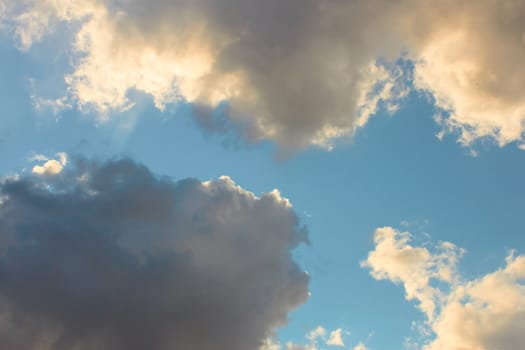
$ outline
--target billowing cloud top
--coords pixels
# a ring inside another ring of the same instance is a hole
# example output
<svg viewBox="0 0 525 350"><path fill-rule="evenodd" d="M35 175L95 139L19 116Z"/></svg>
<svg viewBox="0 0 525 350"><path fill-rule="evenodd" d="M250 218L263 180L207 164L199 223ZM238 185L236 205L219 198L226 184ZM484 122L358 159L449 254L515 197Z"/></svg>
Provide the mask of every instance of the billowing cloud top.
<svg viewBox="0 0 525 350"><path fill-rule="evenodd" d="M502 145L514 141L523 142L525 112L525 2L512 0L438 1L403 0L394 2L385 0L360 1L332 0L191 0L116 1L112 0L4 0L1 9L4 24L14 32L20 48L25 50L58 28L72 31L72 71L64 77L69 95L53 102L58 108L75 104L81 108L92 107L103 116L133 106L127 92L134 90L151 95L157 107L181 100L194 103L195 116L206 127L221 128L217 114L225 114L234 124L241 125L247 139L271 139L290 149L313 145L329 148L334 138L353 134L380 106L393 111L410 86L429 93L444 113L438 119L445 131L460 131L460 141L466 144L483 137L490 137ZM405 66L397 62L400 57L413 63L413 73Z"/></svg>
<svg viewBox="0 0 525 350"><path fill-rule="evenodd" d="M441 242L437 245L417 246L411 244L411 235L407 232L401 232L391 227L377 228L374 237L375 247L361 265L368 268L375 279L386 279L403 285L408 300L417 300L419 309L427 316L423 334L428 336L428 330L434 333L434 338L415 348L426 350L509 350L525 348L525 256L512 252L507 256L505 266L495 271L471 280L466 280L457 272L457 263L464 251L450 242Z"/></svg>
<svg viewBox="0 0 525 350"><path fill-rule="evenodd" d="M290 250L306 240L306 233L288 202L275 191L258 197L237 186L227 177L207 182L189 179L176 182L152 175L148 169L129 160L121 160L104 163L76 159L54 176L26 175L4 180L0 185L0 332L0 348L37 350L54 349L194 349L239 350L258 349L275 327L285 322L288 312L306 300L308 277L293 261Z"/></svg>

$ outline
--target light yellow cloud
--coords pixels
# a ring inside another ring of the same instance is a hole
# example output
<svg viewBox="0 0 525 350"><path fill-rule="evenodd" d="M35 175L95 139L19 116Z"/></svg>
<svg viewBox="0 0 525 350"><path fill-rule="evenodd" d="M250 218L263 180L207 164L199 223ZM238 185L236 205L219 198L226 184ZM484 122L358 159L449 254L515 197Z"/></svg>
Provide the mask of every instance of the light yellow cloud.
<svg viewBox="0 0 525 350"><path fill-rule="evenodd" d="M332 346L343 347L345 346L344 341L342 335L342 330L343 329L339 328L329 333L330 334L328 340L327 339L326 344Z"/></svg>
<svg viewBox="0 0 525 350"><path fill-rule="evenodd" d="M443 296L441 291L429 283L431 279L442 282L451 283L456 279L455 265L463 251L450 243L442 243L439 247L439 254L433 254L425 247L415 247L410 244L411 237L408 232L400 232L391 227L383 227L377 229L374 234L375 249L369 253L368 258L360 263L362 267L370 268L371 275L376 279L387 279L404 285L407 300L418 300L420 309L430 320L434 319L436 304Z"/></svg>
<svg viewBox="0 0 525 350"><path fill-rule="evenodd" d="M456 270L458 258L463 254L462 250L447 242L440 243L435 251L425 247L417 247L410 244L410 234L406 232L402 233L390 227L384 227L376 230L374 241L376 245L362 266L369 268L373 277L379 279L387 279L404 286L407 298L419 301L419 307L427 318L426 324L435 336L420 347L425 350L492 350L497 349L508 350L525 348L525 256L516 256L513 252L508 256L504 267L494 272L472 280L462 280ZM436 287L434 281L439 282L440 288Z"/></svg>
<svg viewBox="0 0 525 350"><path fill-rule="evenodd" d="M360 343L356 345L353 349L354 350L367 350L366 346L362 343Z"/></svg>
<svg viewBox="0 0 525 350"><path fill-rule="evenodd" d="M35 165L32 169L32 173L39 175L48 175L52 176L61 173L64 167L67 163L67 153L61 152L56 154L57 159L49 159L42 155L36 155L31 159L38 161L44 161L43 165Z"/></svg>

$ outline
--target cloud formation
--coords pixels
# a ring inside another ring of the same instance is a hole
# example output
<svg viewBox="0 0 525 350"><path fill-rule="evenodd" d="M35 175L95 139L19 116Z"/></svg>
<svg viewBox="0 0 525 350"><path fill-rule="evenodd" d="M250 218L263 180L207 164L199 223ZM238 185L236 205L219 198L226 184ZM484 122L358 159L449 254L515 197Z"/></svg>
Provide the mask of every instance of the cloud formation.
<svg viewBox="0 0 525 350"><path fill-rule="evenodd" d="M167 104L183 100L194 104L195 117L208 128L220 128L213 111L217 107L236 125L240 126L245 137L251 140L272 139L285 148L293 149L313 145L329 148L331 139L354 133L383 102L390 109L395 109L395 100L405 94L398 82L401 70L376 62L377 49L369 47L359 26L367 22L361 19L350 21L337 14L341 9L346 13L367 11L366 16L373 16L377 11L358 4L354 10L331 2L324 4L314 0L267 1L211 0L156 0L145 3L141 1L90 0L81 2L69 0L39 0L9 1L10 7L4 16L12 29L22 50L28 50L57 27L70 29L73 33L73 71L65 76L69 96L81 109L93 108L102 116L132 107L133 103L128 94L133 90L151 95L158 109L163 109ZM380 35L374 28L369 34L378 40ZM61 106L71 105L59 99Z"/></svg>
<svg viewBox="0 0 525 350"><path fill-rule="evenodd" d="M418 51L415 72L415 87L428 91L434 98L437 106L449 114L448 118L439 115L438 120L444 127L444 132L460 130L459 142L468 145L477 139L487 137L497 141L501 146L514 141L522 142L525 124L525 70L520 62L525 61L525 44L523 40L525 33L525 2L512 0L496 1L485 0L468 2L438 1L432 10L434 15L425 14L435 26L429 28L421 27L430 32L425 36L417 39Z"/></svg>
<svg viewBox="0 0 525 350"><path fill-rule="evenodd" d="M271 338L267 338L259 350L318 350L325 349L325 346L333 348L334 347L340 348L345 346L343 339L343 334L351 334L347 331L344 331L340 328L334 330L329 333L325 327L318 326L312 330L305 336L308 340L308 344L303 344L291 342L287 342L283 345ZM361 342L353 347L354 350L365 350L367 349L364 344Z"/></svg>
<svg viewBox="0 0 525 350"><path fill-rule="evenodd" d="M472 280L464 280L457 272L457 262L464 252L449 242L442 242L433 249L429 247L418 247L410 244L411 235L407 232L400 232L390 226L376 229L374 237L375 249L369 253L367 260L362 262L362 266L369 268L372 276L377 279L385 279L403 285L407 299L419 301L418 307L426 316L428 325L435 336L420 347L424 350L490 350L497 349L506 350L521 349L525 346L525 255L516 256L512 251L507 257L505 266L493 272Z"/></svg>
<svg viewBox="0 0 525 350"><path fill-rule="evenodd" d="M56 154L57 159L50 159L43 155L38 154L34 156L31 160L36 161L44 161L43 165L35 165L32 169L32 173L40 175L46 175L51 176L59 174L67 163L67 153L61 152Z"/></svg>
<svg viewBox="0 0 525 350"><path fill-rule="evenodd" d="M331 332L330 331L330 335L326 343L328 345L334 346L343 347L345 346L342 335L342 330L343 329L339 328L335 330Z"/></svg>
<svg viewBox="0 0 525 350"><path fill-rule="evenodd" d="M0 348L36 350L135 349L195 349L238 350L257 349L276 327L286 322L288 312L304 302L308 295L308 277L292 259L291 250L307 238L289 202L276 191L258 197L236 185L227 176L215 181L202 182L192 179L177 181L155 176L146 168L129 160L117 160L104 163L76 159L55 176L23 175L3 180L0 185L0 339Z"/></svg>
<svg viewBox="0 0 525 350"><path fill-rule="evenodd" d="M516 141L523 142L525 111L525 3L516 0L440 1L401 0L394 3L386 0L358 1L328 0L247 1L235 0L153 0L146 3L136 0L119 1L113 0L4 0L0 9L1 21L15 34L21 50L27 50L59 28L71 31L72 72L65 76L70 103L58 98L61 107L75 103L81 108L93 108L104 116L113 111L125 110L134 104L128 92L139 91L152 96L157 107L161 109L170 103L182 100L194 103L196 119L209 128L224 128L214 114L223 114L241 128L245 136L250 140L271 139L290 149L314 145L330 148L333 139L354 133L380 107L395 111L409 84L428 93L443 112L436 118L443 126L443 133L460 131L459 141L467 145L481 138L490 138L502 145ZM401 57L414 63L412 75L394 63ZM218 106L221 112L212 112Z"/></svg>
<svg viewBox="0 0 525 350"><path fill-rule="evenodd" d="M353 349L354 350L367 350L366 346L362 343L360 343L356 345Z"/></svg>

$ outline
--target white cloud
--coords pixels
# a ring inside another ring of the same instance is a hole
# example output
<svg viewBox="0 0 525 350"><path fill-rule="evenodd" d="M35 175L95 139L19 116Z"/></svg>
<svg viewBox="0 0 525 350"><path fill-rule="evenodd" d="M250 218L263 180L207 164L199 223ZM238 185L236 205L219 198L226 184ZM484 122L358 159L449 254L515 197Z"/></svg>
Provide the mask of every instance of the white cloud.
<svg viewBox="0 0 525 350"><path fill-rule="evenodd" d="M326 344L331 346L344 347L345 345L342 336L342 330L343 329L339 328L330 333L330 335L327 341L326 340Z"/></svg>
<svg viewBox="0 0 525 350"><path fill-rule="evenodd" d="M377 279L387 279L397 283L402 283L405 289L407 300L417 300L421 309L429 319L433 319L437 303L443 296L439 288L431 286L430 280L448 283L453 283L455 279L455 269L457 260L463 251L447 241L438 246L439 254L432 254L427 248L410 246L410 234L406 232L400 232L390 227L383 227L376 230L374 235L375 249L369 253L367 260L361 262L361 266L369 268L372 276Z"/></svg>
<svg viewBox="0 0 525 350"><path fill-rule="evenodd" d="M57 159L50 159L43 155L39 154L34 155L30 160L37 161L41 161L45 162L41 165L35 165L32 169L32 173L39 175L56 175L62 172L63 168L67 163L67 153L61 152L56 154Z"/></svg>
<svg viewBox="0 0 525 350"><path fill-rule="evenodd" d="M325 328L321 326L318 326L310 332L307 336L308 339L312 342L316 342L318 338L321 338L325 336L327 332Z"/></svg>
<svg viewBox="0 0 525 350"><path fill-rule="evenodd" d="M457 271L457 262L464 252L449 242L442 242L432 248L414 246L410 244L410 233L400 232L390 227L384 227L376 230L374 237L375 249L369 253L367 260L363 262L362 266L369 268L372 276L377 279L386 279L402 284L406 292L407 299L413 299L419 302L418 307L426 315L427 325L435 336L420 347L425 350L492 350L496 349L509 350L525 348L525 269L525 256L517 256L513 253L509 254L504 267L474 280L463 280Z"/></svg>
<svg viewBox="0 0 525 350"><path fill-rule="evenodd" d="M360 343L356 345L353 349L354 350L367 350L366 346L362 343Z"/></svg>
<svg viewBox="0 0 525 350"><path fill-rule="evenodd" d="M351 334L347 331L344 331L341 327L331 331L327 331L327 329L322 326L317 326L317 327L308 332L305 337L308 341L306 344L302 343L287 342L283 345L272 338L267 338L258 350L323 350L327 346L331 347L335 346L340 347L345 347L343 339L343 334ZM366 348L362 342L360 342L352 349L362 350L366 350Z"/></svg>

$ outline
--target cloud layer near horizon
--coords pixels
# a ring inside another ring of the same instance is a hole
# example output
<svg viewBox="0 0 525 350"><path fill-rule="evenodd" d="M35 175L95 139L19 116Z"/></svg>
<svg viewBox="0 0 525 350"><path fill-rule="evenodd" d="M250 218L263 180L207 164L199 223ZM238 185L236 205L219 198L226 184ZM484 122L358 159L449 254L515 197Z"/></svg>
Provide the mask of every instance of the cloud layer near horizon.
<svg viewBox="0 0 525 350"><path fill-rule="evenodd" d="M457 263L464 251L449 242L442 242L434 246L416 246L411 244L411 235L407 232L401 232L391 227L383 227L376 230L374 236L375 248L369 254L367 259L361 263L363 267L369 268L372 276L380 280L389 280L404 287L407 300L414 300L418 302L418 307L426 316L426 326L435 335L424 344L414 344L416 349L431 350L509 350L525 348L525 255L517 256L512 252L507 256L505 266L493 272L471 280L464 280L457 271Z"/></svg>
<svg viewBox="0 0 525 350"><path fill-rule="evenodd" d="M0 348L36 350L139 349L192 349L239 350L258 349L275 328L286 322L288 312L304 302L308 296L308 277L292 259L291 250L306 239L306 233L288 202L275 191L258 197L236 185L227 177L207 182L190 179L178 181L154 176L148 169L128 159L104 162L72 160L61 171L30 174L3 180L0 186Z"/></svg>
<svg viewBox="0 0 525 350"><path fill-rule="evenodd" d="M399 1L289 0L250 1L230 0L168 0L138 1L89 0L80 2L69 0L2 0L3 24L17 36L19 48L27 50L56 30L71 39L72 71L65 75L68 92L67 97L53 101L58 108L75 104L81 108L92 108L103 116L133 106L128 93L133 90L151 95L158 109L180 100L193 103L196 117L205 127L222 130L227 128L213 112L216 107L241 129L248 140L272 139L288 150L315 145L329 148L333 139L354 133L380 107L394 111L410 85L431 95L444 114L437 119L443 125L443 133L460 131L459 141L467 145L480 138L490 137L501 145L514 141L523 142L525 105L525 3L513 0L437 1L403 0ZM413 61L414 69L411 74L394 63L401 57Z"/></svg>

